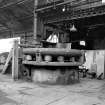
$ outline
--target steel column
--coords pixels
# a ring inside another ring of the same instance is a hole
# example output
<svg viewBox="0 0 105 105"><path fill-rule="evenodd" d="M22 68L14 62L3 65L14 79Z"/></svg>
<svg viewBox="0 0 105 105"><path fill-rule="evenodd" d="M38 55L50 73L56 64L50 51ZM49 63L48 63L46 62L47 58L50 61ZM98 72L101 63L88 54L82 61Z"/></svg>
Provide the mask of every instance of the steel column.
<svg viewBox="0 0 105 105"><path fill-rule="evenodd" d="M36 39L37 41L37 13L35 11L37 7L38 3L38 0L34 0L34 36L33 36L35 41Z"/></svg>

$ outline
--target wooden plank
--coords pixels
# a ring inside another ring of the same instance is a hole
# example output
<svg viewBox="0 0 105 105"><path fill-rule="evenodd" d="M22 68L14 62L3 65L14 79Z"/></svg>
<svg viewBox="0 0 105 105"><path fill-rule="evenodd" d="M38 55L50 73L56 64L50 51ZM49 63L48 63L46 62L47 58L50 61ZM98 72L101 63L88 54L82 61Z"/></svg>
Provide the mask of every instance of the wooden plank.
<svg viewBox="0 0 105 105"><path fill-rule="evenodd" d="M82 55L83 52L80 50L76 50L72 49L71 51L71 49L59 48L24 48L23 51L24 54L34 54L38 52L40 52L42 54L54 54L55 55L60 54L58 55L62 54L65 55L63 54L77 55Z"/></svg>
<svg viewBox="0 0 105 105"><path fill-rule="evenodd" d="M66 66L79 66L83 64L79 62L43 62L29 61L23 61L22 64L30 65L39 66L63 66L61 67Z"/></svg>
<svg viewBox="0 0 105 105"><path fill-rule="evenodd" d="M19 74L18 65L18 42L19 41L15 40L14 43L12 57L12 78L15 80L19 79L18 78L18 72Z"/></svg>
<svg viewBox="0 0 105 105"><path fill-rule="evenodd" d="M5 64L3 68L2 73L3 75L5 73L9 65L10 60L11 62L12 57L12 53L13 49L12 48L8 56Z"/></svg>

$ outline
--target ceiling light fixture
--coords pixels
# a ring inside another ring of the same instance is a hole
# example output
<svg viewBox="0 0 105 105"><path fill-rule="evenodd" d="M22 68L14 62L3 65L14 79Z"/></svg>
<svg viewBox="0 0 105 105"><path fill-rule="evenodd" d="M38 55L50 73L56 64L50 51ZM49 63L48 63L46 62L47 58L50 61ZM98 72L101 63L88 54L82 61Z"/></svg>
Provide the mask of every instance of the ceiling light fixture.
<svg viewBox="0 0 105 105"><path fill-rule="evenodd" d="M64 12L66 11L66 7L64 6L62 9L63 13Z"/></svg>
<svg viewBox="0 0 105 105"><path fill-rule="evenodd" d="M102 0L102 3L105 3L105 0Z"/></svg>
<svg viewBox="0 0 105 105"><path fill-rule="evenodd" d="M53 9L56 9L56 5L55 0L53 0Z"/></svg>
<svg viewBox="0 0 105 105"><path fill-rule="evenodd" d="M71 33L72 32L76 32L77 30L74 24L73 23L75 22L72 22L72 26L70 28ZM74 9L72 9L72 16L74 16Z"/></svg>
<svg viewBox="0 0 105 105"><path fill-rule="evenodd" d="M71 28L70 26L70 31L72 32L76 32L77 30L74 24L73 24Z"/></svg>

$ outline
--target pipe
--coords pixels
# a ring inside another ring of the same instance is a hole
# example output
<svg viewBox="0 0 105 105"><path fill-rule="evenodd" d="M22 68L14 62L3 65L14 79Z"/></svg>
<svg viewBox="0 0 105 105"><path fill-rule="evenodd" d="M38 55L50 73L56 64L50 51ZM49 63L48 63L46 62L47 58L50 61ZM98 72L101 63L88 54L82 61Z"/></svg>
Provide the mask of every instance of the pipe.
<svg viewBox="0 0 105 105"><path fill-rule="evenodd" d="M91 3L98 2L102 0L96 0L94 1L87 1L89 2L85 1L81 1L83 2L79 1L80 2L73 1L72 2L68 1L57 4L55 5L57 6L66 5L64 4L69 4L69 2L71 6L78 6L83 5L89 3L87 4ZM47 9L54 7L53 6L52 4L51 6L48 6L41 8L38 9L37 7L36 12L37 12Z"/></svg>

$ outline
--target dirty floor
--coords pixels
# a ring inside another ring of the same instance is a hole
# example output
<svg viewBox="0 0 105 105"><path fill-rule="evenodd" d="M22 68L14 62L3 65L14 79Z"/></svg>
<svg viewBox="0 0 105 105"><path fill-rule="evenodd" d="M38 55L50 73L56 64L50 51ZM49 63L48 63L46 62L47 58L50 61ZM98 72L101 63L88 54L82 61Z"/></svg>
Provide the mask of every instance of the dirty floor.
<svg viewBox="0 0 105 105"><path fill-rule="evenodd" d="M31 82L21 81L23 80L16 81L14 82L11 78L10 76L0 74L0 105L105 105L105 80L86 79L82 79L80 83L76 84L63 86L61 85L57 85L53 86L49 85L36 84Z"/></svg>

